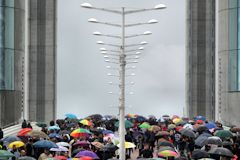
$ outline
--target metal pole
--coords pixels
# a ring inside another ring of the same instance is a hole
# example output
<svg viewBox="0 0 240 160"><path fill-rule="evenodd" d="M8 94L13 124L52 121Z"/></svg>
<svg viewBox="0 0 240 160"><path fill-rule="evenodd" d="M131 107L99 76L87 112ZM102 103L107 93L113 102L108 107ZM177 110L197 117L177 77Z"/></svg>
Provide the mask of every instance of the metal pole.
<svg viewBox="0 0 240 160"><path fill-rule="evenodd" d="M125 20L125 11L123 6L122 11L122 38L121 36L122 41L120 59L120 83L119 87L120 89L119 106L119 126L120 144L120 150L119 157L120 155L120 160L125 160L125 123L125 86L125 68L126 64L125 57Z"/></svg>

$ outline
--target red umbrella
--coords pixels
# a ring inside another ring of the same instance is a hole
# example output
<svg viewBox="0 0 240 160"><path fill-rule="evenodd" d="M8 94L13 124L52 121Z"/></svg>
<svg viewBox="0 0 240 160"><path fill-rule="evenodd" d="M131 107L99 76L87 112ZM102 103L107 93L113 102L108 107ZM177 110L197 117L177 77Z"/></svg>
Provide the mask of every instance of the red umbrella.
<svg viewBox="0 0 240 160"><path fill-rule="evenodd" d="M200 120L198 120L194 123L199 124L203 124L204 122L205 121L198 119Z"/></svg>
<svg viewBox="0 0 240 160"><path fill-rule="evenodd" d="M67 160L67 157L63 156L55 156L54 159L59 160Z"/></svg>
<svg viewBox="0 0 240 160"><path fill-rule="evenodd" d="M86 156L82 157L78 160L93 160L93 158Z"/></svg>
<svg viewBox="0 0 240 160"><path fill-rule="evenodd" d="M17 135L18 136L24 136L33 129L31 128L24 128L18 132Z"/></svg>

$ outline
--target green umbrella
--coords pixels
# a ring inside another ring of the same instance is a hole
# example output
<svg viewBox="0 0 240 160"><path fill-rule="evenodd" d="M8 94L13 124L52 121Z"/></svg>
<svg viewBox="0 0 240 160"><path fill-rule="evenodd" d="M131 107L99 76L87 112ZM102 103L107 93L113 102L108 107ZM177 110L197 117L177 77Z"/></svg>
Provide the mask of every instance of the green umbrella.
<svg viewBox="0 0 240 160"><path fill-rule="evenodd" d="M227 130L220 130L216 131L214 135L223 139L225 138L229 138L233 137L233 135L231 131Z"/></svg>
<svg viewBox="0 0 240 160"><path fill-rule="evenodd" d="M39 127L47 127L47 124L43 122L38 122L35 124Z"/></svg>
<svg viewBox="0 0 240 160"><path fill-rule="evenodd" d="M147 123L145 122L140 125L138 126L142 129L149 129L151 126Z"/></svg>
<svg viewBox="0 0 240 160"><path fill-rule="evenodd" d="M0 159L7 159L11 157L14 157L14 153L13 155L11 152L4 150L0 150Z"/></svg>
<svg viewBox="0 0 240 160"><path fill-rule="evenodd" d="M131 128L133 125L130 121L126 120L125 121L125 128ZM119 122L118 120L115 124L115 127L119 127Z"/></svg>

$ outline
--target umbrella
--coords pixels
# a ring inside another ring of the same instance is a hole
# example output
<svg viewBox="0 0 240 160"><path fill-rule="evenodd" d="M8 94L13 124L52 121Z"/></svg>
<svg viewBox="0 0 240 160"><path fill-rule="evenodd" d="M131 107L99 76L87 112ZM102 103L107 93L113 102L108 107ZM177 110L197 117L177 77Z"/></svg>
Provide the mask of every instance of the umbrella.
<svg viewBox="0 0 240 160"><path fill-rule="evenodd" d="M163 141L159 143L158 146L161 147L168 147L166 146L174 148L174 146L171 142L167 141Z"/></svg>
<svg viewBox="0 0 240 160"><path fill-rule="evenodd" d="M183 128L188 129L189 129L193 130L193 126L191 124L187 123L183 126Z"/></svg>
<svg viewBox="0 0 240 160"><path fill-rule="evenodd" d="M103 130L102 133L105 134L113 134L113 131L109 130Z"/></svg>
<svg viewBox="0 0 240 160"><path fill-rule="evenodd" d="M85 118L87 119L97 120L96 121L102 120L103 116L99 114L94 114L92 115L91 115L87 117Z"/></svg>
<svg viewBox="0 0 240 160"><path fill-rule="evenodd" d="M140 125L138 126L142 129L149 129L151 126L147 123L145 122Z"/></svg>
<svg viewBox="0 0 240 160"><path fill-rule="evenodd" d="M1 139L4 143L10 143L16 141L21 141L21 139L19 137L15 136L8 136Z"/></svg>
<svg viewBox="0 0 240 160"><path fill-rule="evenodd" d="M198 124L204 124L204 121L199 119L198 121L197 119L195 123Z"/></svg>
<svg viewBox="0 0 240 160"><path fill-rule="evenodd" d="M219 147L211 149L208 153L211 155L216 155L228 157L233 157L234 155L233 154L229 149L221 147Z"/></svg>
<svg viewBox="0 0 240 160"><path fill-rule="evenodd" d="M160 127L156 125L152 125L149 129L150 131L157 132L161 130L161 128Z"/></svg>
<svg viewBox="0 0 240 160"><path fill-rule="evenodd" d="M92 142L91 144L97 148L102 149L104 146L102 143L98 142Z"/></svg>
<svg viewBox="0 0 240 160"><path fill-rule="evenodd" d="M124 117L129 118L136 118L138 116L135 114L128 114Z"/></svg>
<svg viewBox="0 0 240 160"><path fill-rule="evenodd" d="M18 136L25 136L25 134L27 134L30 130L31 132L32 128L24 128L18 132L17 135Z"/></svg>
<svg viewBox="0 0 240 160"><path fill-rule="evenodd" d="M69 134L70 134L70 131L66 130L60 130L59 133L60 135Z"/></svg>
<svg viewBox="0 0 240 160"><path fill-rule="evenodd" d="M56 156L55 155L54 160L67 160L67 157L63 156Z"/></svg>
<svg viewBox="0 0 240 160"><path fill-rule="evenodd" d="M83 128L80 128L76 129L73 131L72 132L70 135L73 137L77 138L89 136L91 134L93 134L88 130Z"/></svg>
<svg viewBox="0 0 240 160"><path fill-rule="evenodd" d="M209 158L209 155L206 151L202 150L194 150L192 153L192 159L196 159Z"/></svg>
<svg viewBox="0 0 240 160"><path fill-rule="evenodd" d="M170 118L170 116L168 115L164 115L161 117L165 120L171 119Z"/></svg>
<svg viewBox="0 0 240 160"><path fill-rule="evenodd" d="M60 152L63 151L61 152L65 152L69 151L68 148L61 146L58 147L60 148L51 148L50 151Z"/></svg>
<svg viewBox="0 0 240 160"><path fill-rule="evenodd" d="M69 147L70 145L66 142L60 142L56 143L58 146Z"/></svg>
<svg viewBox="0 0 240 160"><path fill-rule="evenodd" d="M90 151L86 150L82 151L81 151L74 157L81 157L86 156L90 157L94 159L100 159L95 152Z"/></svg>
<svg viewBox="0 0 240 160"><path fill-rule="evenodd" d="M49 132L51 130L60 130L60 128L59 127L54 125L55 126L49 126L48 128Z"/></svg>
<svg viewBox="0 0 240 160"><path fill-rule="evenodd" d="M214 129L217 127L215 123L211 122L207 123L205 125L209 130Z"/></svg>
<svg viewBox="0 0 240 160"><path fill-rule="evenodd" d="M168 126L168 130L172 130L176 128L176 125L175 124L171 124L169 125Z"/></svg>
<svg viewBox="0 0 240 160"><path fill-rule="evenodd" d="M208 131L208 128L204 125L199 125L198 127L197 125L196 131L200 133L206 131Z"/></svg>
<svg viewBox="0 0 240 160"><path fill-rule="evenodd" d="M74 149L71 154L72 157L76 156L75 155L81 151L82 151L86 150L82 148L76 148L78 149Z"/></svg>
<svg viewBox="0 0 240 160"><path fill-rule="evenodd" d="M126 120L125 121L125 128L131 128L133 125L130 121ZM119 127L119 122L118 120L115 124L115 127Z"/></svg>
<svg viewBox="0 0 240 160"><path fill-rule="evenodd" d="M158 151L159 152L163 151L168 150L175 152L177 151L173 148L168 146L164 146L166 147L160 147Z"/></svg>
<svg viewBox="0 0 240 160"><path fill-rule="evenodd" d="M214 145L221 146L222 146L222 141L219 137L213 136L212 137L208 137L207 141L206 139L206 144Z"/></svg>
<svg viewBox="0 0 240 160"><path fill-rule="evenodd" d="M158 152L158 156L167 158L168 157L177 157L178 155L178 153L170 150L166 150Z"/></svg>
<svg viewBox="0 0 240 160"><path fill-rule="evenodd" d="M130 142L125 142L125 146L126 150L128 148L135 148L136 147L135 144L134 144ZM120 147L120 144L118 144L117 147Z"/></svg>
<svg viewBox="0 0 240 160"><path fill-rule="evenodd" d="M14 153L13 155L11 152L4 150L0 150L0 158L2 159L3 158L7 158L14 157Z"/></svg>
<svg viewBox="0 0 240 160"><path fill-rule="evenodd" d="M232 132L231 132L227 130L219 130L215 132L214 135L219 137L223 139L225 138L229 138L233 137L233 136Z"/></svg>
<svg viewBox="0 0 240 160"><path fill-rule="evenodd" d="M173 121L175 118L181 118L177 115L173 115L172 118Z"/></svg>
<svg viewBox="0 0 240 160"><path fill-rule="evenodd" d="M79 160L93 160L93 158L86 156L82 156L84 157L79 158ZM74 157L73 159L75 159Z"/></svg>
<svg viewBox="0 0 240 160"><path fill-rule="evenodd" d="M41 131L36 130L32 130L25 135L27 135L32 137L41 138L49 138L48 135Z"/></svg>
<svg viewBox="0 0 240 160"><path fill-rule="evenodd" d="M58 147L54 142L46 140L41 140L36 142L32 145L36 148L49 148L47 149L54 148L58 148Z"/></svg>
<svg viewBox="0 0 240 160"><path fill-rule="evenodd" d="M13 148L13 146L16 146L14 147L19 148L25 145L22 141L13 141L15 142L11 142L8 146L8 148Z"/></svg>
<svg viewBox="0 0 240 160"><path fill-rule="evenodd" d="M201 135L196 138L198 139L195 139L195 145L202 147L207 144L206 143L206 142L209 136L210 137L213 135L206 133L205 133L201 134Z"/></svg>
<svg viewBox="0 0 240 160"><path fill-rule="evenodd" d="M234 127L229 130L234 133L240 132L240 127Z"/></svg>
<svg viewBox="0 0 240 160"><path fill-rule="evenodd" d="M106 151L111 152L115 152L118 148L116 145L109 143L105 145L102 149L102 150L106 152Z"/></svg>
<svg viewBox="0 0 240 160"><path fill-rule="evenodd" d="M148 115L149 119L158 119L153 115L149 115L149 117Z"/></svg>
<svg viewBox="0 0 240 160"><path fill-rule="evenodd" d="M77 119L77 116L73 114L69 113L64 115L66 116L66 117L70 119Z"/></svg>
<svg viewBox="0 0 240 160"><path fill-rule="evenodd" d="M74 143L73 146L89 146L91 144L89 142L85 141L78 141Z"/></svg>
<svg viewBox="0 0 240 160"><path fill-rule="evenodd" d="M37 160L35 158L27 156L22 156L24 157L19 157L18 160Z"/></svg>
<svg viewBox="0 0 240 160"><path fill-rule="evenodd" d="M62 138L59 134L55 133L52 133L48 135L50 139L51 138L57 138L61 139Z"/></svg>
<svg viewBox="0 0 240 160"><path fill-rule="evenodd" d="M180 130L180 133L185 136L187 137L194 138L197 136L195 134L192 130L188 129L184 129Z"/></svg>
<svg viewBox="0 0 240 160"><path fill-rule="evenodd" d="M206 121L206 118L203 116L199 116L201 115L194 117L194 118L195 121L199 120Z"/></svg>
<svg viewBox="0 0 240 160"><path fill-rule="evenodd" d="M159 137L160 136L169 136L171 134L169 132L165 131L159 131L155 136Z"/></svg>
<svg viewBox="0 0 240 160"><path fill-rule="evenodd" d="M82 119L84 120L80 120L79 122L84 125L88 126L92 126L94 124L92 122L86 119Z"/></svg>
<svg viewBox="0 0 240 160"><path fill-rule="evenodd" d="M146 120L146 118L142 116L137 115L139 116L136 117L136 121L141 122L147 121Z"/></svg>
<svg viewBox="0 0 240 160"><path fill-rule="evenodd" d="M39 127L47 127L47 124L43 122L38 122L35 124Z"/></svg>
<svg viewBox="0 0 240 160"><path fill-rule="evenodd" d="M175 118L172 120L174 124L175 124L179 123L183 121L181 118Z"/></svg>

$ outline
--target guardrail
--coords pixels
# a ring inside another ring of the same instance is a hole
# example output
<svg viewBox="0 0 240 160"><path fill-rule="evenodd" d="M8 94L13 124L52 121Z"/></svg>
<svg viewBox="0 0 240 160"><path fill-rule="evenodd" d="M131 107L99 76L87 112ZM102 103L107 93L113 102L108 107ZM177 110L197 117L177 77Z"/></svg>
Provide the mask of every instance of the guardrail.
<svg viewBox="0 0 240 160"><path fill-rule="evenodd" d="M22 128L21 129L21 124L18 124L11 126L3 129L4 137L9 136L13 136L17 134ZM31 124L34 130L41 130L41 128L37 126L36 127L36 122L31 122Z"/></svg>

